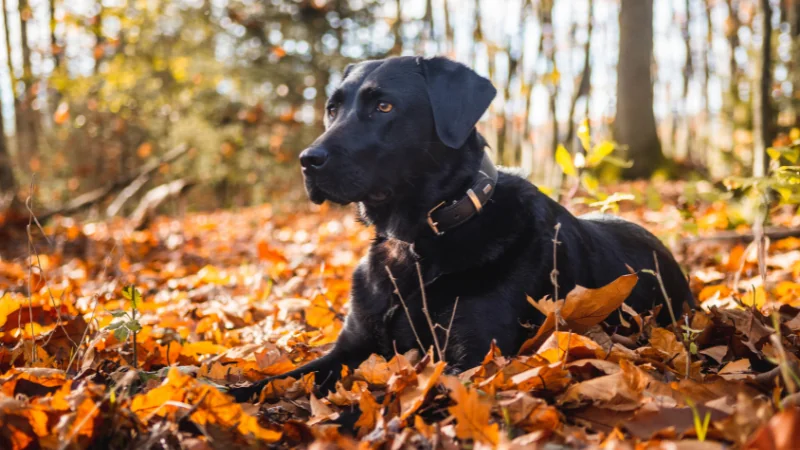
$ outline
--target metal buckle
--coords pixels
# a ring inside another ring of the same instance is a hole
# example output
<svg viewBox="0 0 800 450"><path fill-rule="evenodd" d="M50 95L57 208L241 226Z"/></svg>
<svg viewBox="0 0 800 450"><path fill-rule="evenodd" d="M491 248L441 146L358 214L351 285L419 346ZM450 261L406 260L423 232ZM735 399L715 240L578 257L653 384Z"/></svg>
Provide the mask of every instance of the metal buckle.
<svg viewBox="0 0 800 450"><path fill-rule="evenodd" d="M467 195L472 202L476 210L476 213L480 213L482 210L483 205L482 205L480 200L471 188L467 191Z"/></svg>
<svg viewBox="0 0 800 450"><path fill-rule="evenodd" d="M438 222L434 222L431 216L433 212L434 212L445 204L447 202L443 201L437 205L427 212L427 222L429 226L432 230L437 236L444 234L444 232L438 229Z"/></svg>

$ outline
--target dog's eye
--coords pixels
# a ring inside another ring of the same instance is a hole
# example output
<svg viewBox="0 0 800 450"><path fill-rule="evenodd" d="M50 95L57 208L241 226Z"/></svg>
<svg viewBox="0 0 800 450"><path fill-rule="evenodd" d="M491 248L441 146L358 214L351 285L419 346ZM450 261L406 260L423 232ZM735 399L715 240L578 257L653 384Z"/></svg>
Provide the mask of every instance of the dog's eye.
<svg viewBox="0 0 800 450"><path fill-rule="evenodd" d="M327 107L327 112L328 116L330 119L334 119L336 117L337 111L337 107L333 105Z"/></svg>
<svg viewBox="0 0 800 450"><path fill-rule="evenodd" d="M382 102L378 103L377 108L380 112L387 113L393 110L393 106L391 103L385 102Z"/></svg>

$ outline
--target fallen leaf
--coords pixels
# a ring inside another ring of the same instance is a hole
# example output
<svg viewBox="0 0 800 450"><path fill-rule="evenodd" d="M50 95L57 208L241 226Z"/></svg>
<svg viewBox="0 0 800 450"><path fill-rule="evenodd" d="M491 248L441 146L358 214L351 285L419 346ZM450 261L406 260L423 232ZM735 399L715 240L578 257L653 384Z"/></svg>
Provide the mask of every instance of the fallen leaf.
<svg viewBox="0 0 800 450"><path fill-rule="evenodd" d="M577 286L567 294L560 311L560 315L565 324L561 329L582 333L603 321L627 299L639 279L636 274L627 274L598 289L589 289L581 286ZM534 337L526 341L522 346L519 352L524 354L539 346L556 326L556 315L554 310L547 314L546 318ZM545 307L540 305L540 310L549 310L554 308L548 303Z"/></svg>
<svg viewBox="0 0 800 450"><path fill-rule="evenodd" d="M472 439L497 446L499 439L499 426L495 423L490 423L491 405L488 400L481 398L478 390L465 387L456 377L443 377L444 385L450 390L450 396L456 404L447 408L456 421L456 436L460 439Z"/></svg>

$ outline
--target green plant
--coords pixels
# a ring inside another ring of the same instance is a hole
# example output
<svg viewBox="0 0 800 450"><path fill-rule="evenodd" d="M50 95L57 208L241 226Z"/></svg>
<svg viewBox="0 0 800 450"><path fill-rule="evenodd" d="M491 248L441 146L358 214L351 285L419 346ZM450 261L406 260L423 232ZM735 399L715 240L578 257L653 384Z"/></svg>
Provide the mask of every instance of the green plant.
<svg viewBox="0 0 800 450"><path fill-rule="evenodd" d="M618 202L625 200L633 200L634 196L629 194L615 193L608 195L600 191L599 187L600 183L599 179L601 167L610 165L622 168L629 168L633 163L612 155L619 147L615 141L603 140L592 146L588 120L584 119L578 129L578 136L582 148L575 152L574 156L570 154L564 145L559 145L555 152L555 160L572 184L568 198L572 198L576 193L579 187L583 187L590 197L582 200L593 207L599 207L602 213L608 210L619 211Z"/></svg>
<svg viewBox="0 0 800 450"><path fill-rule="evenodd" d="M700 414L693 401L687 398L686 403L692 409L694 427L697 437L699 441L704 442L707 436L708 431L710 426L711 415L710 411L707 411L701 420Z"/></svg>
<svg viewBox="0 0 800 450"><path fill-rule="evenodd" d="M690 328L688 325L683 325L680 327L684 330L682 334L684 342L688 343L688 347L691 354L696 356L698 352L698 348L695 342L700 335L703 331Z"/></svg>
<svg viewBox="0 0 800 450"><path fill-rule="evenodd" d="M124 310L111 311L111 315L116 319L105 328L112 331L116 339L122 342L127 340L130 336L132 338L133 358L133 365L136 369L138 365L137 342L137 334L142 328L137 318L137 313L141 299L141 294L134 285L124 286L122 293L123 297L130 302L130 313Z"/></svg>

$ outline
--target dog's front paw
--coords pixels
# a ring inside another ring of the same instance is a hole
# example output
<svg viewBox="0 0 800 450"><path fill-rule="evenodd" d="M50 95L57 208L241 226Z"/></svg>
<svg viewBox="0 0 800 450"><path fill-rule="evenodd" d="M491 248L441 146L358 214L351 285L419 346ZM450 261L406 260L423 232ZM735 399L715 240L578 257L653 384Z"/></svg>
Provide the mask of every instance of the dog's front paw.
<svg viewBox="0 0 800 450"><path fill-rule="evenodd" d="M257 401L261 392L270 380L270 378L267 378L254 383L252 383L245 385L233 385L228 388L227 393L233 397L239 403L248 402L253 400Z"/></svg>

